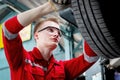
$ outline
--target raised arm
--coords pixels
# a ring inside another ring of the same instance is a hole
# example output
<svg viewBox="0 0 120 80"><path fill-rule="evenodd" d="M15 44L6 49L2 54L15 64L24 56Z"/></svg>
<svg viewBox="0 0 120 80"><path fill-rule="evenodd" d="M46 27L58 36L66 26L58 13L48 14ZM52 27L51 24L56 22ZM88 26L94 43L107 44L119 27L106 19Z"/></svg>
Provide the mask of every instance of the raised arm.
<svg viewBox="0 0 120 80"><path fill-rule="evenodd" d="M2 32L3 37L4 49L6 57L10 66L10 68L19 68L17 67L21 65L23 60L24 60L24 58L23 54L25 50L24 49L22 43L22 41L18 33L19 33L19 31L23 29L26 26L31 23L36 19L41 17L53 11L54 11L51 6L50 3L51 2L48 2L44 4L37 7L33 9L31 9L27 11L21 13L11 18L6 21L5 22L3 25L3 34Z"/></svg>
<svg viewBox="0 0 120 80"><path fill-rule="evenodd" d="M75 58L71 60L65 61L64 64L67 78L67 80L71 80L75 78L84 72L94 64L98 59L99 58L95 52L91 49L87 43L88 42L84 42L84 50L82 55L77 58Z"/></svg>
<svg viewBox="0 0 120 80"><path fill-rule="evenodd" d="M54 6L52 6L50 1L46 3L33 9L26 11L17 15L18 21L19 21L21 25L26 26L38 18L39 18L55 10L53 9L55 8L51 8Z"/></svg>

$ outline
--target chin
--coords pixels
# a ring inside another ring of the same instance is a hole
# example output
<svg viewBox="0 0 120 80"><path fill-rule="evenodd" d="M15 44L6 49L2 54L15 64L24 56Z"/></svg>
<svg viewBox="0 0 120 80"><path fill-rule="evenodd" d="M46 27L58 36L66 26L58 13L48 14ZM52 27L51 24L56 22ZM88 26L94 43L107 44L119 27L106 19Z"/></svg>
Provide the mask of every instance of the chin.
<svg viewBox="0 0 120 80"><path fill-rule="evenodd" d="M58 45L51 45L52 50L54 50L57 46Z"/></svg>

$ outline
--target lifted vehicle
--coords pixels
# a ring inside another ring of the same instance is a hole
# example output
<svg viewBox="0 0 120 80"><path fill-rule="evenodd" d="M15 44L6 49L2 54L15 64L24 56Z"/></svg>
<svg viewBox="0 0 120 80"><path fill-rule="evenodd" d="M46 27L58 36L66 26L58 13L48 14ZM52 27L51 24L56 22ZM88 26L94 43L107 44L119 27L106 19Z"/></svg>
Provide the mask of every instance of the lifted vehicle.
<svg viewBox="0 0 120 80"><path fill-rule="evenodd" d="M115 1L109 0L72 0L71 2L72 8L76 22L81 33L84 38L88 43L93 50L99 55L109 59L117 58L120 57L120 39L119 22L118 24L119 17L117 16L119 16L118 12L119 14L118 8L119 8L117 4L120 3Z"/></svg>

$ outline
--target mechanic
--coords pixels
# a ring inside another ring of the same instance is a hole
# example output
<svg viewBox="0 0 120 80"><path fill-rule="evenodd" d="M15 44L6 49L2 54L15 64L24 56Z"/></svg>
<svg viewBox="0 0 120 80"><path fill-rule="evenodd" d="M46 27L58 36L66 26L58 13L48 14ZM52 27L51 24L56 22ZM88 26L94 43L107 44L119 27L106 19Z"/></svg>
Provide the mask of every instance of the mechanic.
<svg viewBox="0 0 120 80"><path fill-rule="evenodd" d="M39 18L44 16L52 12L54 12L54 8L53 7L55 3L51 1L49 1L45 3L44 4L37 7L23 12L5 21L3 25L3 37L4 49L7 60L10 68L11 80L73 80L89 68L98 60L98 56L97 55L89 46L85 40L84 43L84 50L83 54L76 58L74 58L70 60L63 61L59 61L55 60L53 54L52 54L54 49L56 48L60 40L61 36L61 31L59 25L59 21L55 18L49 18L45 20L43 20L36 25L35 24L34 35L36 46L32 49L34 50L29 51L25 50L22 44L22 41L19 34L18 34L23 28ZM60 1L63 2L63 0Z"/></svg>

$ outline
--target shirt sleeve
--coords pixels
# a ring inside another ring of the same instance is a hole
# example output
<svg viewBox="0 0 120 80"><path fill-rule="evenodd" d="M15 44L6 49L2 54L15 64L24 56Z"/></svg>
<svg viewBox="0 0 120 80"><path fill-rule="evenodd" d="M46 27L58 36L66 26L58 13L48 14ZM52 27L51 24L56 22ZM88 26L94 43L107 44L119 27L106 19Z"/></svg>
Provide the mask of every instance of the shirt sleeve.
<svg viewBox="0 0 120 80"><path fill-rule="evenodd" d="M9 19L3 24L2 31L3 42L4 46L4 50L6 57L8 61L8 63L11 69L12 68L17 68L21 63L23 59L23 52L24 50L22 45L22 41L18 33L19 33L19 31L24 27L18 22L17 17L16 15L15 17L13 17Z"/></svg>
<svg viewBox="0 0 120 80"><path fill-rule="evenodd" d="M67 80L72 80L80 75L88 69L98 60L98 56L97 55L89 46L85 41L84 44L84 48L83 55L82 53L79 57L71 59L72 60L64 61L64 64L66 75Z"/></svg>

